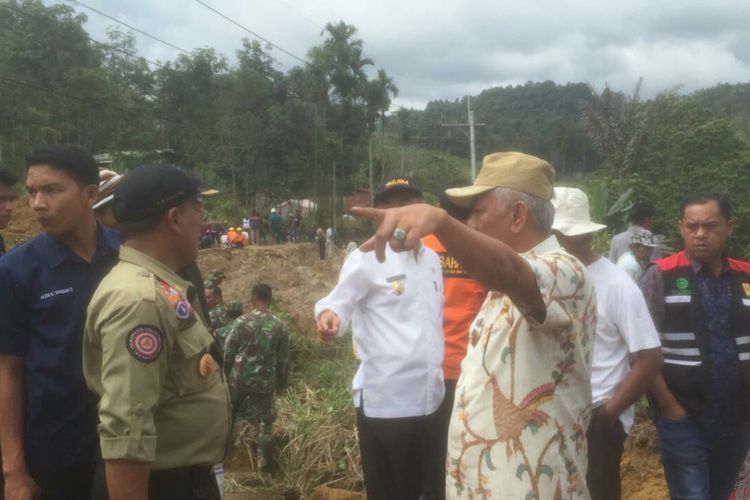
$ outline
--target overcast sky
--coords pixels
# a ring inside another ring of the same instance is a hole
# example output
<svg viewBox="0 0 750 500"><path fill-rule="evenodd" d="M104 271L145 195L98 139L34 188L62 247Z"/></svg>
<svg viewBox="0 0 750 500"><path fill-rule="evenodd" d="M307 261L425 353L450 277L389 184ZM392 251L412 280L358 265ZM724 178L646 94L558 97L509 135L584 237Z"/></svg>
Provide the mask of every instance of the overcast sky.
<svg viewBox="0 0 750 500"><path fill-rule="evenodd" d="M605 83L616 89L630 92L640 76L644 78L643 95L650 96L661 90L681 85L682 93L724 82L750 81L750 0L646 0L562 2L558 0L470 0L446 2L435 0L207 0L203 1L304 60L308 49L322 42L320 34L326 22L343 20L356 26L364 43L364 53L392 76L400 90L397 104L422 108L431 99L455 99L494 86L549 80L560 83L586 81L601 89ZM210 46L232 58L242 38L251 36L193 0L81 0L85 3L185 49ZM160 60L174 59L179 52L138 34L138 49L144 57ZM97 40L106 41L106 28L116 23L75 4L69 3L88 16L87 31ZM281 71L301 63L274 49Z"/></svg>

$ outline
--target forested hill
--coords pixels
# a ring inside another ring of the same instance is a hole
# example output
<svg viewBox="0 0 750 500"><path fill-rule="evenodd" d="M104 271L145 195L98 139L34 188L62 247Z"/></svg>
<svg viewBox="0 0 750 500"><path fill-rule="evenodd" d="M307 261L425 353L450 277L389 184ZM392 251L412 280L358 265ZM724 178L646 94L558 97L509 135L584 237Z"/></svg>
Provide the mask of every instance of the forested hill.
<svg viewBox="0 0 750 500"><path fill-rule="evenodd" d="M475 122L485 124L476 128L477 155L480 159L486 153L502 150L519 150L538 155L551 161L561 173L592 171L601 165L602 159L596 152L587 136L582 123L580 104L582 100L590 99L592 94L588 85L581 83L558 85L550 81L538 83L530 82L524 85L490 88L472 98L472 107L475 113ZM414 142L428 148L437 149L464 157L468 154L468 143L465 136L458 130L441 126L447 123L467 123L467 103L464 99L451 101L430 101L423 111L416 112L412 118Z"/></svg>
<svg viewBox="0 0 750 500"><path fill-rule="evenodd" d="M711 88L697 91L693 95L697 103L705 108L727 117L735 128L742 133L744 137L750 139L750 83L728 84L724 83Z"/></svg>
<svg viewBox="0 0 750 500"><path fill-rule="evenodd" d="M605 159L594 146L582 119L582 104L595 98L594 91L585 83L569 83L560 85L550 81L540 82L529 82L523 85L490 88L471 98L476 121L485 125L476 128L477 156L500 150L521 150L549 159L563 177L576 176L597 170ZM399 119L408 126L407 136L412 144L449 153L466 158L469 152L467 139L460 131L442 124L467 122L467 100L463 98L454 100L440 100L428 102L426 109L400 113ZM718 85L680 98L718 117L727 119L738 134L746 139L750 137L750 83Z"/></svg>

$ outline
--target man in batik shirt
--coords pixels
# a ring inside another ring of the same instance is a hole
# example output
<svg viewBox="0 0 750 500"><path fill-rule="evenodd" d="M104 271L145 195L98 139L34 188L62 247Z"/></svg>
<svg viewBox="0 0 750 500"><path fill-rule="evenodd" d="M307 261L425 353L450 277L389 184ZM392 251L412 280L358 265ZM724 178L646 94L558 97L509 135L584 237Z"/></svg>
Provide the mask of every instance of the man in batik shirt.
<svg viewBox="0 0 750 500"><path fill-rule="evenodd" d="M554 215L552 204L554 171L547 161L515 152L488 154L473 186L446 191L453 203L472 207L468 227L448 217L443 210L422 204L390 210L354 209L354 213L381 223L375 237L363 246L364 250L374 249L382 262L385 244L408 252L419 248L420 238L433 232L464 269L490 291L470 331L468 353L461 366L449 432L447 498L588 499L586 434L591 406L591 359L596 320L596 303L592 284L588 281L582 264L562 248L550 231Z"/></svg>

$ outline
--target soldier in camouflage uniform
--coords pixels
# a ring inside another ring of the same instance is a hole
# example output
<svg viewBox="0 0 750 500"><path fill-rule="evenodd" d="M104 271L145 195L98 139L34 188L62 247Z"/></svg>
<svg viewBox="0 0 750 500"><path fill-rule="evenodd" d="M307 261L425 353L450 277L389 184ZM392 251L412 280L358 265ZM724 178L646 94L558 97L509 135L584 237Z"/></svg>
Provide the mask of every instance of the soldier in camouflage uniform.
<svg viewBox="0 0 750 500"><path fill-rule="evenodd" d="M235 320L243 314L243 305L238 301L230 301L225 304L225 312L226 324L220 328L216 329L214 333L217 341L222 348L230 331Z"/></svg>
<svg viewBox="0 0 750 500"><path fill-rule="evenodd" d="M212 282L216 285L221 285L226 276L225 275L223 271L218 270L214 270L209 273L208 278L207 280Z"/></svg>
<svg viewBox="0 0 750 500"><path fill-rule="evenodd" d="M251 300L254 308L251 312L240 317L233 323L225 344L224 366L227 377L235 418L247 420L254 425L257 431L258 464L261 471L267 471L272 451L272 425L276 416L274 400L274 393L286 387L288 374L289 340L287 331L282 321L269 310L272 299L272 291L270 286L260 282L253 287Z"/></svg>
<svg viewBox="0 0 750 500"><path fill-rule="evenodd" d="M204 283L206 303L209 309L210 326L213 331L224 326L227 324L226 313L225 307L223 301L223 294L221 289L213 280L206 280Z"/></svg>

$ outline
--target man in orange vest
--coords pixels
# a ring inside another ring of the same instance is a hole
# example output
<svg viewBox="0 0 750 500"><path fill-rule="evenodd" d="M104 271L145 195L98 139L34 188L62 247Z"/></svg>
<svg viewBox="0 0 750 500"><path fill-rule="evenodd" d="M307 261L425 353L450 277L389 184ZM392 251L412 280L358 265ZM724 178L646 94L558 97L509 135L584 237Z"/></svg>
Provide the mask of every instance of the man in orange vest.
<svg viewBox="0 0 750 500"><path fill-rule="evenodd" d="M227 234L228 240L230 247L235 248L242 248L245 244L245 240L240 228L231 228Z"/></svg>
<svg viewBox="0 0 750 500"><path fill-rule="evenodd" d="M442 268L444 297L443 314L443 327L445 342L443 366L445 389L445 395L442 403L438 410L441 431L440 438L439 460L444 463L446 458L448 430L457 381L461 372L461 363L467 351L469 329L486 297L487 291L481 284L469 276L458 261L449 254L436 236L430 235L423 238L423 244L438 254ZM469 215L469 209L454 205L445 194L441 192L439 204L451 217L465 223ZM443 488L437 498L445 498L444 483Z"/></svg>

